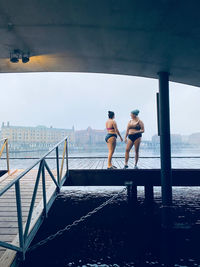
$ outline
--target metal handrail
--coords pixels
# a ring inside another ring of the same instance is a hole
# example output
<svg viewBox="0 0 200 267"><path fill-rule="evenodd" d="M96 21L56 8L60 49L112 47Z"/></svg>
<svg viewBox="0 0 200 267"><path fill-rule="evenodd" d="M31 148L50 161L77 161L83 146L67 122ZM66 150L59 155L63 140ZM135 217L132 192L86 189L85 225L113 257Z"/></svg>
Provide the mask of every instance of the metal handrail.
<svg viewBox="0 0 200 267"><path fill-rule="evenodd" d="M4 138L0 140L0 142L4 141L4 142L0 151L0 159L2 155L5 148L6 148L6 153L7 167L7 169L8 173L10 168L9 165L9 153L8 142L8 138Z"/></svg>
<svg viewBox="0 0 200 267"><path fill-rule="evenodd" d="M5 193L13 186L15 186L16 203L17 211L18 224L19 242L19 247L6 242L0 240L0 246L16 251L20 253L24 259L26 252L30 244L36 233L44 218L46 218L48 212L53 202L52 199L55 198L65 180L69 176L68 159L68 137L65 137L43 156L23 172L11 182L4 187L4 188L0 190L0 197ZM22 210L21 201L20 184L20 180L28 173L38 164L39 164L37 175L34 187L30 206L25 227L23 230ZM43 207L42 216L39 217L37 221L33 227L30 232L30 226L36 198L38 188L41 176L42 176L42 187L43 195L42 193ZM46 195L45 174L45 168L48 173L56 186L56 188L51 198L47 203ZM57 177L54 176L48 165L46 161L48 155L54 151L56 149L56 161ZM62 165L60 170L59 168L59 147L64 141L64 148L62 160ZM62 176L64 161L66 158L66 173Z"/></svg>
<svg viewBox="0 0 200 267"><path fill-rule="evenodd" d="M4 193L18 181L26 174L31 170L37 165L51 153L53 153L51 152L57 148L55 147L57 147L61 144L66 140L68 139L66 138L64 138L49 151L43 156L28 168L24 171L17 177L11 182L1 190L0 191L0 196ZM68 156L67 154L67 158L68 160Z"/></svg>

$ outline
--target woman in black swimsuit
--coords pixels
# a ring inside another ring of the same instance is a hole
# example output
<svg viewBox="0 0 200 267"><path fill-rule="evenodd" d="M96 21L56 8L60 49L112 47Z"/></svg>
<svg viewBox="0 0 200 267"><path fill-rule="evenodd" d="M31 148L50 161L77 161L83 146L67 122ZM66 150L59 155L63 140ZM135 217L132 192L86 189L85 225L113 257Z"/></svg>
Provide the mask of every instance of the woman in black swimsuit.
<svg viewBox="0 0 200 267"><path fill-rule="evenodd" d="M128 167L129 154L132 147L135 146L135 168L137 168L137 165L139 157L139 149L141 141L142 133L144 133L144 125L142 121L138 118L139 110L136 109L131 112L131 120L128 124L126 133L125 138L125 143L127 144L126 148L125 157L125 162L124 169L127 169ZM127 139L128 136L128 141Z"/></svg>
<svg viewBox="0 0 200 267"><path fill-rule="evenodd" d="M121 136L117 127L117 125L115 121L114 120L115 115L114 112L110 111L108 111L108 119L106 123L106 128L108 133L107 134L105 138L106 143L107 141L108 151L109 149L108 158L108 169L116 169L116 167L112 165L111 160L112 162L112 157L115 150L116 144L116 143L117 136L118 134L122 142L123 140Z"/></svg>

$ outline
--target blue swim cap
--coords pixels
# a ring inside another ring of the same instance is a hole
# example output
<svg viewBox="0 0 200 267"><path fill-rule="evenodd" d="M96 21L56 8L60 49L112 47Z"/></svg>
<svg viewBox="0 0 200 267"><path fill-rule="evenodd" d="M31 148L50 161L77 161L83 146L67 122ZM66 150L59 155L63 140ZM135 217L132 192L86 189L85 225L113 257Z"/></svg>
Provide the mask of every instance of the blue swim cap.
<svg viewBox="0 0 200 267"><path fill-rule="evenodd" d="M134 109L136 110L131 111L131 113L137 116L138 116L138 115L140 111L138 109Z"/></svg>

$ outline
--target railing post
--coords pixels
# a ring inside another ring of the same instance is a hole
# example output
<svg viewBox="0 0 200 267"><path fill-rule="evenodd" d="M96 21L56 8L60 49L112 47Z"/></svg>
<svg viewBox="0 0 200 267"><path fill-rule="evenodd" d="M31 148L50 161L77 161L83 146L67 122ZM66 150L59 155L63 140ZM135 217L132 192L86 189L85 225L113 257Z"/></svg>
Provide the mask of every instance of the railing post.
<svg viewBox="0 0 200 267"><path fill-rule="evenodd" d="M60 180L59 167L59 154L58 145L56 148L56 159L57 173L57 181L60 187Z"/></svg>
<svg viewBox="0 0 200 267"><path fill-rule="evenodd" d="M69 169L68 156L68 139L66 139L66 176L69 177Z"/></svg>
<svg viewBox="0 0 200 267"><path fill-rule="evenodd" d="M16 201L17 207L17 212L18 224L19 236L19 240L20 248L22 249L23 259L24 261L25 257L24 241L23 230L23 226L21 203L20 185L19 181L18 180L15 184Z"/></svg>
<svg viewBox="0 0 200 267"><path fill-rule="evenodd" d="M7 165L7 171L9 172L10 169L9 164L9 156L8 143L8 139L6 139L6 151Z"/></svg>
<svg viewBox="0 0 200 267"><path fill-rule="evenodd" d="M67 148L67 139L65 139L64 147L62 159L60 173L60 180L62 180L62 176L64 161L65 157Z"/></svg>
<svg viewBox="0 0 200 267"><path fill-rule="evenodd" d="M43 193L43 197L44 213L46 219L47 217L47 210L46 195L46 191L45 176L45 168L44 159L42 162L42 187Z"/></svg>

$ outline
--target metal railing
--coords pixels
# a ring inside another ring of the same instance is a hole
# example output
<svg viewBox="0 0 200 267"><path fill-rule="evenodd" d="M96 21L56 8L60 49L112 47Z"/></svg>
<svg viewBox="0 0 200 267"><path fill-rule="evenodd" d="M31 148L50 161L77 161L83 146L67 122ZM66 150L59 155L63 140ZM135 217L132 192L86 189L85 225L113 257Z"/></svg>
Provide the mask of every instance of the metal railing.
<svg viewBox="0 0 200 267"><path fill-rule="evenodd" d="M1 159L4 149L6 149L6 156L7 166L7 170L8 172L10 168L9 165L9 152L8 143L8 139L6 138L2 139L1 138L0 142L3 142L3 144L0 151L0 159Z"/></svg>
<svg viewBox="0 0 200 267"><path fill-rule="evenodd" d="M17 177L13 181L8 184L2 189L0 191L0 197L2 197L7 191L13 187L15 187L15 192L17 212L18 226L19 242L19 246L14 245L0 240L0 246L19 252L22 256L24 260L25 254L31 242L44 219L47 217L48 212L56 197L61 187L64 183L69 174L68 161L68 137L66 137L57 144L49 151L42 157L38 160L30 167L24 171ZM30 205L26 223L23 227L22 205L21 203L20 180L26 175L34 168L38 165L38 167L35 183L33 191ZM42 213L39 217L31 230L30 231L30 226L34 208L37 193L38 189L39 183L42 178L42 192L43 208ZM46 191L45 174L45 169L55 184L56 188L49 201L47 201ZM56 169L57 177L55 177L51 170L46 161L48 155L54 151L56 152ZM64 143L64 147L62 157L61 167L59 169L59 146ZM62 176L64 164L66 158L66 173Z"/></svg>

